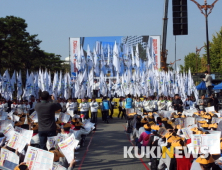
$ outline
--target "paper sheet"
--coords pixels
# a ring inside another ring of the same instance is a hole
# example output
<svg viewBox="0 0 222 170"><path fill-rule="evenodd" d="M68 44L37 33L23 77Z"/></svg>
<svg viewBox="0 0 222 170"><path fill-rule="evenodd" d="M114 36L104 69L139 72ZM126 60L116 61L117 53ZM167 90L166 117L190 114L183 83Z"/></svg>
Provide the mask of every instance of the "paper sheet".
<svg viewBox="0 0 222 170"><path fill-rule="evenodd" d="M191 142L194 147L208 147L209 149L209 153L212 154L219 154L220 152L220 138L221 132L219 131L214 131L214 133L210 134L193 135L191 137Z"/></svg>
<svg viewBox="0 0 222 170"><path fill-rule="evenodd" d="M164 136L167 132L167 130L165 128L161 127L158 132L159 135Z"/></svg>
<svg viewBox="0 0 222 170"><path fill-rule="evenodd" d="M215 111L214 106L210 106L212 107L207 107L205 108L206 112Z"/></svg>
<svg viewBox="0 0 222 170"><path fill-rule="evenodd" d="M12 137L14 133L14 129L12 125L11 124L7 124L9 125L4 129L6 130L3 130L3 134L5 135L7 139L5 140L8 140Z"/></svg>
<svg viewBox="0 0 222 170"><path fill-rule="evenodd" d="M0 114L0 120L6 120L6 119L8 115L8 113L3 111L1 111Z"/></svg>
<svg viewBox="0 0 222 170"><path fill-rule="evenodd" d="M30 144L31 138L32 140L33 130L27 130L16 126L15 129L15 131L21 134L21 136L22 134L24 138L25 136L26 140L23 142L26 142L26 144Z"/></svg>
<svg viewBox="0 0 222 170"><path fill-rule="evenodd" d="M17 148L20 153L21 153L24 148L25 147L27 142L26 143L26 138L22 135L19 133L14 131L14 133L12 137L10 139L7 145L7 146L16 150Z"/></svg>
<svg viewBox="0 0 222 170"><path fill-rule="evenodd" d="M74 158L74 148L78 146L76 145L78 145L79 141L75 139L74 135L73 133L70 137L63 141L58 144L59 147L63 154L66 158L69 164Z"/></svg>
<svg viewBox="0 0 222 170"><path fill-rule="evenodd" d="M0 132L4 132L2 131L5 130L10 123L13 127L14 126L14 122L11 120L0 120Z"/></svg>
<svg viewBox="0 0 222 170"><path fill-rule="evenodd" d="M53 162L53 166L52 170L68 170L66 168L55 162Z"/></svg>
<svg viewBox="0 0 222 170"><path fill-rule="evenodd" d="M197 124L195 124L186 128L181 129L185 138L188 139L190 139L192 134L193 134L191 130L193 128L197 127Z"/></svg>
<svg viewBox="0 0 222 170"><path fill-rule="evenodd" d="M3 166L10 169L14 169L16 165L17 166L19 163L19 156L16 154L15 153L3 148L1 148L1 153L0 166ZM7 163L5 162L6 160L7 162Z"/></svg>
<svg viewBox="0 0 222 170"><path fill-rule="evenodd" d="M84 129L85 127L86 131L90 131L94 129L95 128L94 124L95 126L95 123L92 123L89 121L84 124Z"/></svg>
<svg viewBox="0 0 222 170"><path fill-rule="evenodd" d="M29 116L34 122L38 122L38 116L36 111L35 111Z"/></svg>
<svg viewBox="0 0 222 170"><path fill-rule="evenodd" d="M1 166L0 165L0 169L3 170L11 170L11 169Z"/></svg>
<svg viewBox="0 0 222 170"><path fill-rule="evenodd" d="M70 136L64 135L63 135L59 133L58 135L57 133L57 137L55 143L55 148L58 149L58 143L62 142L63 141Z"/></svg>
<svg viewBox="0 0 222 170"><path fill-rule="evenodd" d="M69 121L70 117L71 116L65 113L63 113L61 112L59 116L59 120L62 122L67 123Z"/></svg>
<svg viewBox="0 0 222 170"><path fill-rule="evenodd" d="M54 137L47 137L47 142L46 146L49 151L51 148L55 148L55 145L57 140L57 136L52 136Z"/></svg>
<svg viewBox="0 0 222 170"><path fill-rule="evenodd" d="M29 170L52 170L53 166L53 164L54 154L50 152L33 147L29 146L25 156L24 163L25 161L28 166Z"/></svg>
<svg viewBox="0 0 222 170"><path fill-rule="evenodd" d="M74 115L73 111L74 112L75 111L71 110L67 110L67 112L72 118Z"/></svg>

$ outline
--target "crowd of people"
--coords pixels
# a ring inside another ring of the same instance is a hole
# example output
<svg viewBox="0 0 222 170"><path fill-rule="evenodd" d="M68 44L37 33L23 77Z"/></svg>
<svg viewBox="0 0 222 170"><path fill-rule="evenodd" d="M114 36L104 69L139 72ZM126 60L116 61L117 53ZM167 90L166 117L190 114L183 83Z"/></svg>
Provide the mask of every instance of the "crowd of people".
<svg viewBox="0 0 222 170"><path fill-rule="evenodd" d="M151 157L148 164L149 164L152 170L166 170L164 169L173 170L213 170L222 169L221 155L222 151L222 142L220 139L220 149L218 146L214 145L213 147L218 147L215 149L219 152L216 154L210 154L206 157L203 156L204 154L200 152L196 154L198 154L198 158L191 157L186 157L186 152L188 154L189 146L192 142L191 135L187 136L183 129L184 128L193 127L189 129L193 135L200 134L212 134L218 131L221 136L221 130L220 117L217 113L218 109L218 100L213 97L213 95L208 99L204 99L204 94L199 101L192 101L190 97L183 104L178 95L175 95L174 99L169 100L171 104L168 105L166 101L162 100L165 98L161 97L158 102L153 99L153 103L158 103L155 105L158 109L152 105L149 105L152 107L147 107L147 98L142 102L138 99L135 100L135 112L130 111L127 115L127 132L130 133L130 137L131 141L134 141L136 146L141 149L141 146L150 147L149 151L146 152L146 147L145 150L146 154L154 148L154 152L157 156L157 146L162 147L164 146L170 150L170 147L173 147L174 151L174 156L173 158L167 155L165 158L161 157ZM181 120L185 120L187 118L193 118L194 122L187 127L182 127L184 126L181 122ZM172 110L170 116L168 116L161 114L162 109L167 110ZM175 154L176 150L178 150L182 153L182 157L178 158ZM213 106L215 111L206 111L209 105ZM190 110L197 110L191 114L187 115L184 113ZM143 112L138 111L143 107ZM215 118L220 121L214 122ZM161 133L164 129L166 133ZM152 101L152 100L148 100L148 102Z"/></svg>
<svg viewBox="0 0 222 170"><path fill-rule="evenodd" d="M180 119L188 117L182 112L195 109L198 111L192 115L193 118L209 116L206 120L199 123L197 127L192 129L193 134L208 134L208 130L217 130L218 123L211 124L211 119L217 115L213 113L206 112L205 108L209 106L214 106L216 113L218 110L218 99L212 94L207 100L204 95L197 102L193 96L188 96L185 102L181 100L179 95L175 95L174 98L166 96L153 96L140 98L129 95L118 99L102 97L99 103L96 97L91 99L83 98L80 103L76 98L66 100L62 98L55 99L46 91L42 91L40 99L35 99L35 96L30 96L29 100L18 101L16 100L11 101L1 100L0 105L1 114L7 113L6 117L1 120L10 120L14 123L14 127L18 127L33 131L33 135L29 144L20 152L14 148L10 148L7 144L9 140L4 133L0 133L0 137L5 139L1 141L1 147L16 153L19 157L20 164L15 167L21 170L23 166L28 167L24 161L24 159L28 146L32 146L38 148L54 153L54 162L58 163L62 166L70 170L74 168L75 164L75 159L68 163L65 156L57 146L50 148L47 146L48 138L53 136L62 135L66 138L73 134L75 135L75 139L79 140L78 146L74 148L77 150L84 145L85 139L90 132L97 129L97 122L98 110L101 110L103 123L108 123L114 116L114 109L118 111L117 117L123 119L127 122L127 127L126 132L130 134L131 138L140 149L143 146L161 146L164 144L168 148L171 146L185 146L191 142L191 139L185 139L181 130L183 127L178 123ZM174 169L181 170L196 169L194 170L202 169L207 170L211 167L218 168L214 160L219 158L212 155L205 159L206 164L201 162L199 158L195 161L193 158L173 159L168 157L164 159L151 158L149 163L152 169L163 169L168 168L168 170ZM69 120L62 122L59 115L62 113L69 115ZM170 117L165 117L159 114L163 111L167 111L172 113ZM162 136L157 132L161 128L165 128L167 132ZM35 112L39 121L34 121L31 117ZM83 126L88 122L92 123L93 127L87 128ZM133 114L131 109L134 109Z"/></svg>

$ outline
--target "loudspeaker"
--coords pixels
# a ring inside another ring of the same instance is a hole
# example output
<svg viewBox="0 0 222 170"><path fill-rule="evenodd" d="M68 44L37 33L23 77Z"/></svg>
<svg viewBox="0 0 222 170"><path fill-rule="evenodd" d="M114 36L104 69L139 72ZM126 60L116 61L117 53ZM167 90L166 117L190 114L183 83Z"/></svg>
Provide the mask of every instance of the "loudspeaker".
<svg viewBox="0 0 222 170"><path fill-rule="evenodd" d="M187 0L174 0L172 1L173 3L172 7L173 11L173 35L188 35L188 25L187 8Z"/></svg>

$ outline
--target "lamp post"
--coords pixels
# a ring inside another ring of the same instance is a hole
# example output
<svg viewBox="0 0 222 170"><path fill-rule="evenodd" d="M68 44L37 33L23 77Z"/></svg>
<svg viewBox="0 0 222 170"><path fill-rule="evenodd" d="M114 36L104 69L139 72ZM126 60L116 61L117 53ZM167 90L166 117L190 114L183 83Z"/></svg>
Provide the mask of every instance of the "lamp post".
<svg viewBox="0 0 222 170"><path fill-rule="evenodd" d="M203 46L200 48L198 49L196 46L196 62L197 74L198 72L198 57L200 52L203 47L207 47L205 46L207 45Z"/></svg>
<svg viewBox="0 0 222 170"><path fill-rule="evenodd" d="M171 61L169 65L172 65L172 67L175 62L175 72L176 70L176 62L181 60L182 59L177 59L179 60L175 60L172 64Z"/></svg>
<svg viewBox="0 0 222 170"><path fill-rule="evenodd" d="M207 43L206 41L207 45L207 64L209 74L210 72L210 62L209 47L209 42L208 38L209 40L208 33L208 17L214 7L215 3L219 0L216 0L210 5L207 4L207 0L204 0L204 5L201 5L197 2L194 0L190 0L195 3L200 10L203 15L205 16L206 28L206 39ZM208 11L209 8L209 13Z"/></svg>

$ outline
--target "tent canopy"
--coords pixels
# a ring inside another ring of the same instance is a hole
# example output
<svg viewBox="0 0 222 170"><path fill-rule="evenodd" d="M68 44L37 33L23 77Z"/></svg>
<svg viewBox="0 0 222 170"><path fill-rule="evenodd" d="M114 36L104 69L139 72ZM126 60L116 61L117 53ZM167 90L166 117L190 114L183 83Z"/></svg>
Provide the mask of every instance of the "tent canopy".
<svg viewBox="0 0 222 170"><path fill-rule="evenodd" d="M206 90L207 89L206 86L205 82L203 81L198 85L196 86L197 90Z"/></svg>
<svg viewBox="0 0 222 170"><path fill-rule="evenodd" d="M197 90L207 90L206 85L207 84L203 81L198 85L196 86ZM222 88L222 82L221 84L221 90ZM216 87L213 83L212 86L215 86Z"/></svg>
<svg viewBox="0 0 222 170"><path fill-rule="evenodd" d="M217 90L221 90L222 88L222 83L219 84L213 87L215 88L212 89Z"/></svg>

